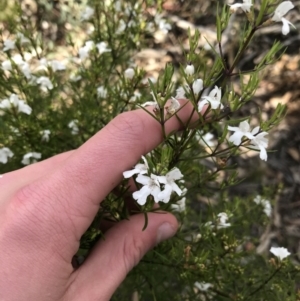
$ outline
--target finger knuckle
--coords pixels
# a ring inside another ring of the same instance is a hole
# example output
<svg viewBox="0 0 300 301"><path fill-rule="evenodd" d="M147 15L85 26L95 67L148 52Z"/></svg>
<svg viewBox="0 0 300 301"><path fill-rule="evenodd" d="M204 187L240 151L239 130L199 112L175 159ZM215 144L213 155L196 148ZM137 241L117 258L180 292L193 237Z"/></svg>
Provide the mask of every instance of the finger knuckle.
<svg viewBox="0 0 300 301"><path fill-rule="evenodd" d="M145 252L145 246L144 241L134 236L131 237L124 240L123 251L124 265L127 272L130 271L133 267L137 265L143 256Z"/></svg>
<svg viewBox="0 0 300 301"><path fill-rule="evenodd" d="M130 112L126 112L119 115L111 122L112 129L115 137L119 140L130 142L131 147L136 147L137 145L141 145L141 140L143 140L145 133L145 126L143 118L135 111Z"/></svg>

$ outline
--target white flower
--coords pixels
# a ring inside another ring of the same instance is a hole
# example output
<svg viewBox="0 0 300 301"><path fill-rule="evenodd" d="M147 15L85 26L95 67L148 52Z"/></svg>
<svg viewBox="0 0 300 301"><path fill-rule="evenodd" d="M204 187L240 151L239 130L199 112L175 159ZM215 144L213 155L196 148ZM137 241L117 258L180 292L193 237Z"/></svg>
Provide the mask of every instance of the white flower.
<svg viewBox="0 0 300 301"><path fill-rule="evenodd" d="M147 31L151 33L153 33L155 31L155 27L153 22L147 22L146 29L145 27L146 31Z"/></svg>
<svg viewBox="0 0 300 301"><path fill-rule="evenodd" d="M149 106L153 106L151 105L155 106L155 109L158 110L159 110L159 106L156 98L154 93L153 92L152 90L150 93L154 100L155 101L148 101L145 103L140 105L143 107Z"/></svg>
<svg viewBox="0 0 300 301"><path fill-rule="evenodd" d="M98 97L102 98L106 98L107 94L107 89L103 86L99 86L97 89L97 93Z"/></svg>
<svg viewBox="0 0 300 301"><path fill-rule="evenodd" d="M149 81L154 84L157 82L157 79L153 77L146 77L148 78L144 78L142 81L143 84L145 85L149 85Z"/></svg>
<svg viewBox="0 0 300 301"><path fill-rule="evenodd" d="M19 67L24 76L28 79L31 79L32 77L32 76L29 64L26 62L22 62L24 63L19 64Z"/></svg>
<svg viewBox="0 0 300 301"><path fill-rule="evenodd" d="M26 44L24 43L29 43L30 41L29 39L25 37L23 33L18 32L16 35L17 39L20 41L21 45Z"/></svg>
<svg viewBox="0 0 300 301"><path fill-rule="evenodd" d="M132 79L134 77L135 73L135 72L133 68L129 68L125 70L124 73L125 78L130 79Z"/></svg>
<svg viewBox="0 0 300 301"><path fill-rule="evenodd" d="M17 136L21 136L21 134L18 128L16 128L12 126L10 126L10 128L11 132L15 134Z"/></svg>
<svg viewBox="0 0 300 301"><path fill-rule="evenodd" d="M124 171L123 174L124 178L129 178L133 176L135 174L143 174L147 173L149 167L146 158L143 156L141 157L144 162L144 165L143 163L139 163L134 166L134 169L128 171Z"/></svg>
<svg viewBox="0 0 300 301"><path fill-rule="evenodd" d="M238 146L241 142L242 137L245 136L252 141L250 141L250 142L253 147L260 150L260 159L266 161L267 159L267 154L266 149L268 145L268 139L264 137L269 133L265 132L262 132L258 134L259 130L259 126L255 127L250 133L250 126L248 122L249 121L244 121L239 124L239 127L234 127L228 126L228 130L236 132L231 136L230 135L229 141Z"/></svg>
<svg viewBox="0 0 300 301"><path fill-rule="evenodd" d="M42 76L38 78L37 77L36 83L40 85L40 86L43 91L47 91L48 88L50 90L53 89L53 85L49 78L50 77Z"/></svg>
<svg viewBox="0 0 300 301"><path fill-rule="evenodd" d="M84 46L80 48L79 49L79 56L81 60L82 60L86 59L89 55L89 52L93 49L95 45L93 41L91 40L87 41L86 41Z"/></svg>
<svg viewBox="0 0 300 301"><path fill-rule="evenodd" d="M188 64L185 69L186 76L187 75L193 75L195 71L194 65L190 64Z"/></svg>
<svg viewBox="0 0 300 301"><path fill-rule="evenodd" d="M10 60L6 60L1 63L2 67L3 70L10 71L12 70L12 65Z"/></svg>
<svg viewBox="0 0 300 301"><path fill-rule="evenodd" d="M18 64L18 66L24 63L25 63L25 62L20 54L17 54L13 56L12 59L17 66Z"/></svg>
<svg viewBox="0 0 300 301"><path fill-rule="evenodd" d="M200 133L199 141L201 145L206 146L204 147L208 146L210 147L214 146L215 143L211 140L214 139L214 135L210 133L205 133L207 134L202 135L202 133Z"/></svg>
<svg viewBox="0 0 300 301"><path fill-rule="evenodd" d="M170 199L171 194L174 190L179 196L182 194L182 190L179 187L175 182L177 180L181 179L183 176L178 168L175 168L169 172L164 176L157 176L158 181L162 184L164 184L164 190L160 192L158 196L159 200L165 203L168 203Z"/></svg>
<svg viewBox="0 0 300 301"><path fill-rule="evenodd" d="M282 247L271 247L270 252L272 253L281 260L285 259L287 257L291 254L286 248Z"/></svg>
<svg viewBox="0 0 300 301"><path fill-rule="evenodd" d="M177 89L176 90L176 94L175 98L178 99L182 99L186 97L185 95L185 91L183 87L181 86Z"/></svg>
<svg viewBox="0 0 300 301"><path fill-rule="evenodd" d="M210 105L212 109L216 109L220 107L221 109L224 107L222 103L221 102L221 88L218 88L216 85L209 94L210 95L202 97L198 104L198 111L201 112L205 104L210 104Z"/></svg>
<svg viewBox="0 0 300 301"><path fill-rule="evenodd" d="M176 204L172 204L171 207L174 211L180 212L184 212L186 209L186 199L184 196L183 198L179 200Z"/></svg>
<svg viewBox="0 0 300 301"><path fill-rule="evenodd" d="M158 103L154 101L148 101L143 104L141 104L142 107L151 106L155 106L158 110L159 108Z"/></svg>
<svg viewBox="0 0 300 301"><path fill-rule="evenodd" d="M41 58L39 61L39 62L41 69L47 69L48 65L48 62L46 58Z"/></svg>
<svg viewBox="0 0 300 301"><path fill-rule="evenodd" d="M200 90L201 92L203 88L203 80L201 79L196 79L193 83L192 87L194 94L199 94Z"/></svg>
<svg viewBox="0 0 300 301"><path fill-rule="evenodd" d="M258 195L254 198L254 202L257 204L261 204L262 205L264 209L263 210L265 214L269 217L271 217L272 212L272 208L270 202L268 200L264 199L262 199L260 195Z"/></svg>
<svg viewBox="0 0 300 301"><path fill-rule="evenodd" d="M24 100L20 100L16 94L11 94L10 98L9 99L5 99L0 102L0 109L9 109L13 106L15 109L16 107L17 112L21 112L26 114L29 115L31 114L32 110L30 106L26 104Z"/></svg>
<svg viewBox="0 0 300 301"><path fill-rule="evenodd" d="M155 106L157 106L155 107L159 109L159 107L157 103L158 102L152 101L148 101L143 104L140 105L143 107L150 106L154 105Z"/></svg>
<svg viewBox="0 0 300 301"><path fill-rule="evenodd" d="M123 33L128 26L129 28L129 25L125 23L126 22L122 19L119 20L119 25L117 29L116 33L119 34Z"/></svg>
<svg viewBox="0 0 300 301"><path fill-rule="evenodd" d="M107 52L111 52L111 49L107 48L107 43L105 42L99 42L101 43L97 43L96 46L98 49L100 55L103 53Z"/></svg>
<svg viewBox="0 0 300 301"><path fill-rule="evenodd" d="M209 283L203 282L196 282L195 281L194 286L201 291L206 291L210 288L214 286L213 285Z"/></svg>
<svg viewBox="0 0 300 301"><path fill-rule="evenodd" d="M92 7L88 6L87 6L84 11L83 11L81 15L81 19L82 21L87 20L89 20L94 14L94 9Z"/></svg>
<svg viewBox="0 0 300 301"><path fill-rule="evenodd" d="M27 79L31 79L32 77L30 68L29 64L25 61L23 59L21 56L21 55L18 54L14 56L13 55L12 59L17 66L18 66L20 70Z"/></svg>
<svg viewBox="0 0 300 301"><path fill-rule="evenodd" d="M157 79L151 76L145 79L145 83L148 84L150 80L154 85L157 81Z"/></svg>
<svg viewBox="0 0 300 301"><path fill-rule="evenodd" d="M8 39L4 41L4 46L3 51L6 52L6 51L15 49L15 44L16 42L17 41Z"/></svg>
<svg viewBox="0 0 300 301"><path fill-rule="evenodd" d="M7 147L3 147L1 148L0 149L0 163L6 164L8 162L8 158L10 158L14 156L13 152L8 148Z"/></svg>
<svg viewBox="0 0 300 301"><path fill-rule="evenodd" d="M47 129L40 132L41 136L42 134L41 140L47 142L49 141L51 132L51 131Z"/></svg>
<svg viewBox="0 0 300 301"><path fill-rule="evenodd" d="M159 30L160 30L165 34L167 34L169 30L173 29L172 28L170 24L166 22L166 20L161 17L163 16L159 15L156 15L154 21L157 26L158 26Z"/></svg>
<svg viewBox="0 0 300 301"><path fill-rule="evenodd" d="M156 23L161 31L165 34L167 34L172 28L170 24L166 22L166 20L165 19L161 19L157 22Z"/></svg>
<svg viewBox="0 0 300 301"><path fill-rule="evenodd" d="M129 101L129 103L133 103L137 101L137 100L141 98L141 93L138 91L134 91L134 93L131 97Z"/></svg>
<svg viewBox="0 0 300 301"><path fill-rule="evenodd" d="M243 0L243 3L238 3L231 5L229 5L231 10L234 11L235 11L239 8L241 8L245 13L249 13L252 5L252 0Z"/></svg>
<svg viewBox="0 0 300 301"><path fill-rule="evenodd" d="M254 139L254 135L252 132L257 129L255 128L251 133L250 130L250 126L248 122L248 121L245 120L239 124L239 127L236 127L228 126L228 130L236 132L230 136L229 141L236 145L239 145L241 142L243 136L245 136L249 139Z"/></svg>
<svg viewBox="0 0 300 301"><path fill-rule="evenodd" d="M66 69L66 66L64 64L57 60L53 60L49 62L51 67L53 71L54 72L58 71L62 71Z"/></svg>
<svg viewBox="0 0 300 301"><path fill-rule="evenodd" d="M29 165L29 164L37 162L38 159L41 159L41 153L34 152L30 152L24 155L22 161L20 162L24 165Z"/></svg>
<svg viewBox="0 0 300 301"><path fill-rule="evenodd" d="M1 110L3 110L10 109L13 104L14 107L14 103L11 103L9 99L4 99L0 102L0 115L2 115L5 113L1 112Z"/></svg>
<svg viewBox="0 0 300 301"><path fill-rule="evenodd" d="M256 136L250 141L252 142L250 142L253 147L260 150L260 159L266 161L267 159L267 154L266 149L268 145L268 138L265 138L266 134L267 135L269 134L266 132L262 132L258 134L257 134L259 131L259 127L257 127L253 129L251 133Z"/></svg>
<svg viewBox="0 0 300 301"><path fill-rule="evenodd" d="M292 25L295 29L295 26L290 22L286 19L282 17L286 14L288 14L286 13L295 7L291 1L284 1L280 4L279 4L274 13L274 16L272 17L272 21L277 22L282 22L283 24L282 29L282 33L283 35L287 35L288 34L290 30L289 25Z"/></svg>
<svg viewBox="0 0 300 301"><path fill-rule="evenodd" d="M32 108L28 105L22 100L20 100L19 99L17 108L18 112L26 113L24 114L30 115L32 111Z"/></svg>
<svg viewBox="0 0 300 301"><path fill-rule="evenodd" d="M217 229L221 229L226 228L231 226L231 224L229 223L227 223L228 217L227 213L223 212L222 212L217 215L217 219L216 222L212 223L214 222L208 221L209 222L205 223L205 226L210 227L212 229L214 229L216 227Z"/></svg>
<svg viewBox="0 0 300 301"><path fill-rule="evenodd" d="M73 120L69 122L68 126L71 130L71 134L73 135L77 135L79 133L79 129L77 123L78 125L78 120Z"/></svg>
<svg viewBox="0 0 300 301"><path fill-rule="evenodd" d="M180 104L176 98L172 97L171 96L171 101L169 102L171 102L170 106L167 107L167 112L172 115L175 114L176 111L180 108Z"/></svg>
<svg viewBox="0 0 300 301"><path fill-rule="evenodd" d="M48 67L49 65L52 68L53 72L60 71L62 71L66 69L66 66L64 64L57 60L52 60L48 62L46 58L43 58L39 60L40 66L39 70L40 69L44 69L45 71Z"/></svg>
<svg viewBox="0 0 300 301"><path fill-rule="evenodd" d="M133 198L139 203L137 204L143 205L145 204L148 196L151 195L154 197L154 201L158 204L159 200L158 196L161 191L160 188L159 183L157 179L157 176L152 174L151 175L150 177L140 174L139 174L136 179L137 182L142 184L144 185L140 190L133 193Z"/></svg>
<svg viewBox="0 0 300 301"><path fill-rule="evenodd" d="M227 224L228 216L225 212L222 212L218 214L217 229L220 229L230 227L231 225L232 224L228 223Z"/></svg>
<svg viewBox="0 0 300 301"><path fill-rule="evenodd" d="M79 75L75 74L71 74L69 78L71 80L69 81L76 82L82 79L83 78Z"/></svg>
<svg viewBox="0 0 300 301"><path fill-rule="evenodd" d="M114 8L116 12L120 12L122 8L122 5L120 1L115 1L114 6Z"/></svg>

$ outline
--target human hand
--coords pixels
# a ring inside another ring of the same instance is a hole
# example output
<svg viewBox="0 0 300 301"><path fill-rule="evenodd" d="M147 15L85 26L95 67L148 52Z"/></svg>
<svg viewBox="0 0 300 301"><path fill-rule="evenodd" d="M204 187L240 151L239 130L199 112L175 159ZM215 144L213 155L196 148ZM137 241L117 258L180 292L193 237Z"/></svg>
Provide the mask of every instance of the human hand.
<svg viewBox="0 0 300 301"><path fill-rule="evenodd" d="M64 153L16 171L4 174L0 181L0 264L1 268L0 285L0 300L11 301L45 301L108 300L129 272L140 260L146 252L160 242L174 235L177 229L177 222L174 216L169 213L161 214L149 213L148 227L143 231L144 215L138 214L131 216L130 220L121 221L107 231L105 235L106 239L99 242L85 261L78 269L74 269L71 263L74 255L78 250L80 238L92 222L99 208L100 201L122 180L122 172L131 168L140 158L158 145L163 138L160 124L143 110L135 110L118 116L99 132L76 150ZM178 130L182 123L173 117L165 123L167 132ZM183 122L189 118L191 113L191 104L187 103L178 113Z"/></svg>

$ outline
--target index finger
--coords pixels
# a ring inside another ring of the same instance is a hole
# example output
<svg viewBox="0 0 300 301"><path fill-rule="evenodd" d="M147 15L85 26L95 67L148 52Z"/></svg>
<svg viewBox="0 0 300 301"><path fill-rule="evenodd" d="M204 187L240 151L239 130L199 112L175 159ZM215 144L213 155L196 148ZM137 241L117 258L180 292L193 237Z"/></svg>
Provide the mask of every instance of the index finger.
<svg viewBox="0 0 300 301"><path fill-rule="evenodd" d="M141 155L146 154L162 142L163 136L160 123L142 109L121 114L74 152L63 162L61 166L48 175L24 187L20 192L22 199L30 199L30 211L38 208L38 213L44 212L60 222L60 226L74 231L75 239L79 240L92 221L98 210L101 200L121 181L123 171L130 169L140 159ZM186 100L181 100L182 108L177 114L184 123L191 117L193 106ZM165 126L167 133L180 129L182 123L174 116L167 121ZM194 119L199 115L195 113ZM58 217L61 213L63 217Z"/></svg>

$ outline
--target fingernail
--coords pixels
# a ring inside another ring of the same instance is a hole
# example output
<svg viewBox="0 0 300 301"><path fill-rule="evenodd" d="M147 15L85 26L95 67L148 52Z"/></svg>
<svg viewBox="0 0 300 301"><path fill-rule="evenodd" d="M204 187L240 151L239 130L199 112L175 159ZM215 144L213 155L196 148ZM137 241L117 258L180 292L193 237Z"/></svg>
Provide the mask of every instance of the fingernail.
<svg viewBox="0 0 300 301"><path fill-rule="evenodd" d="M175 235L177 228L176 228L169 223L165 222L158 228L157 235L157 244Z"/></svg>

